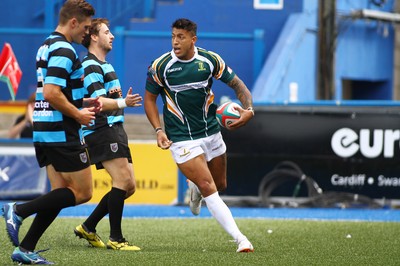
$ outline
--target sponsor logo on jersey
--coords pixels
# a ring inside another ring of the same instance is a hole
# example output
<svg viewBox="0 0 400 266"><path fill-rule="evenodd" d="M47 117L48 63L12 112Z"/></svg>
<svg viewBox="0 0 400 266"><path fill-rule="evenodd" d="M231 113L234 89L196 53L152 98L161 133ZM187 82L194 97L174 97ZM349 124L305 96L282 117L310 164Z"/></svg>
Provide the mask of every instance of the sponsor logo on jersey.
<svg viewBox="0 0 400 266"><path fill-rule="evenodd" d="M49 102L41 100L40 101L36 101L34 105L35 108L38 109L48 109L50 106Z"/></svg>
<svg viewBox="0 0 400 266"><path fill-rule="evenodd" d="M117 88L110 88L108 94L109 98L123 98L123 96L122 91L120 87L115 87Z"/></svg>
<svg viewBox="0 0 400 266"><path fill-rule="evenodd" d="M182 67L178 67L176 68L172 68L167 70L168 73L170 73L178 71L182 71Z"/></svg>

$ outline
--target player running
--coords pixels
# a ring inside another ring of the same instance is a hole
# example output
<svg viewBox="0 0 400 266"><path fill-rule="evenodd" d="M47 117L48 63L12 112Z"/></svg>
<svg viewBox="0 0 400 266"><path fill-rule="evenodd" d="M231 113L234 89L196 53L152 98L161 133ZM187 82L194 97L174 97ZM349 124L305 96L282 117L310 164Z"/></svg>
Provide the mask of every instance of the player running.
<svg viewBox="0 0 400 266"><path fill-rule="evenodd" d="M226 172L226 147L221 135L219 126L215 116L216 106L213 102L214 95L211 89L213 78L221 80L234 90L244 109L238 109L241 116L239 120L231 124L232 129L238 128L245 125L254 115L251 92L239 78L225 63L221 57L217 54L195 46L197 39L197 24L187 19L177 19L172 26L172 51L164 54L152 62L148 70L148 75L144 100L145 112L157 135L158 146L163 149L170 149L173 157L179 168L188 179L190 192L190 210L197 216L200 212L203 197L210 212L226 231L231 235L238 245L237 252L251 252L255 249L244 234L239 230L229 209L219 196L218 191L223 191L227 187ZM165 132L161 127L158 109L156 103L159 94L162 98Z"/></svg>

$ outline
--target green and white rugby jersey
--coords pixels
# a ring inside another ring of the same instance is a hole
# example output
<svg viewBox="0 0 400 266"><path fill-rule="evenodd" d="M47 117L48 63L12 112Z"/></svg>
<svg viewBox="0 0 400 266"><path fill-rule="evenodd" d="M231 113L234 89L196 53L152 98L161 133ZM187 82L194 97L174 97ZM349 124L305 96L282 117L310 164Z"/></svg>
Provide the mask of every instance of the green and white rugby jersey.
<svg viewBox="0 0 400 266"><path fill-rule="evenodd" d="M169 139L175 142L198 139L212 135L220 131L220 128L215 116L217 106L214 102L214 94L212 90L213 77L226 83L230 81L234 78L235 74L225 63L221 57L215 53L195 46L195 54L193 58L189 60L181 60L177 58L173 51L164 54L152 62L148 70L148 77L146 83L146 90L154 94L160 94L164 103L163 110L163 115L166 133Z"/></svg>

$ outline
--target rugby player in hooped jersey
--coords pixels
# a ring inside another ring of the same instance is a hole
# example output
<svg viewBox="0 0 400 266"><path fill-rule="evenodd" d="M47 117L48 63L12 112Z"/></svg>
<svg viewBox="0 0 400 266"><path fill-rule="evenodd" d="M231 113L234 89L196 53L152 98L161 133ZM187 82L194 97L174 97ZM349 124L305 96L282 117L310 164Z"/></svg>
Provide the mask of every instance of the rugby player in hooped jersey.
<svg viewBox="0 0 400 266"><path fill-rule="evenodd" d="M98 99L94 98L84 100L83 98L87 93L83 83L84 72L80 61L72 43L81 43L91 24L91 19L95 12L94 8L84 0L66 0L60 11L58 26L53 33L47 38L39 49L36 58L37 79L36 102L33 117L33 139L37 160L40 167L46 167L47 173L51 186L50 192L33 200L21 204L9 203L3 206L4 215L8 235L15 248L11 256L12 260L21 264L54 264L42 257L34 250L40 238L62 209L89 201L92 196L92 177L89 158L83 139L81 125L87 125L95 118L95 114L101 110L102 104ZM18 234L23 220L33 214L36 215L27 233L20 244Z"/></svg>
<svg viewBox="0 0 400 266"><path fill-rule="evenodd" d="M106 56L111 50L114 37L109 28L109 21L104 18L94 18L89 31L82 44L89 50L82 62L85 73L84 83L91 97L98 97L103 104L102 112L98 113L95 120L88 126L83 127L84 134L92 164L95 164L97 169L105 169L112 179L112 189L103 196L99 203L87 219L75 228L74 232L78 237L86 239L92 247L131 251L137 251L141 248L131 244L123 237L121 225L124 205L124 200L134 194L136 185L130 149L128 145L128 138L123 126L124 120L124 108L141 106L142 97L138 94L132 94L132 88L129 89L126 98L122 97L121 85L113 66L106 61ZM96 226L107 213L109 215L110 233L109 239L106 245L96 232Z"/></svg>
<svg viewBox="0 0 400 266"><path fill-rule="evenodd" d="M198 215L200 211L203 198L210 212L221 225L233 238L237 244L237 252L253 252L254 248L246 236L241 233L229 209L219 196L218 191L223 191L227 187L226 172L226 149L215 114L217 106L213 103L214 95L211 89L213 78L221 80L234 90L236 95L243 107L238 109L241 119L231 124L231 129L235 129L245 125L254 115L251 93L243 82L225 63L223 59L217 54L195 46L197 39L197 25L192 21L183 18L175 21L172 25L172 51L166 53L153 61L148 70L144 100L145 112L156 133L158 146L163 149L170 149L173 157L179 168L188 180L190 195L190 208L193 214ZM156 100L160 94L164 104L163 113L165 132L161 127Z"/></svg>

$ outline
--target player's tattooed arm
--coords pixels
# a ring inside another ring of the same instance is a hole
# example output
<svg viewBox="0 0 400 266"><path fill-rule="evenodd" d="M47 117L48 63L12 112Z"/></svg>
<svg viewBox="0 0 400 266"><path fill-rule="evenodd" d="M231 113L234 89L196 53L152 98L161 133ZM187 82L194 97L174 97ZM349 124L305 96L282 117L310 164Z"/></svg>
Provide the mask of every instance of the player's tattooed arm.
<svg viewBox="0 0 400 266"><path fill-rule="evenodd" d="M253 106L252 97L251 93L247 87L241 79L236 75L235 76L235 77L230 81L226 84L234 90L238 100L242 103L243 108L246 109Z"/></svg>

